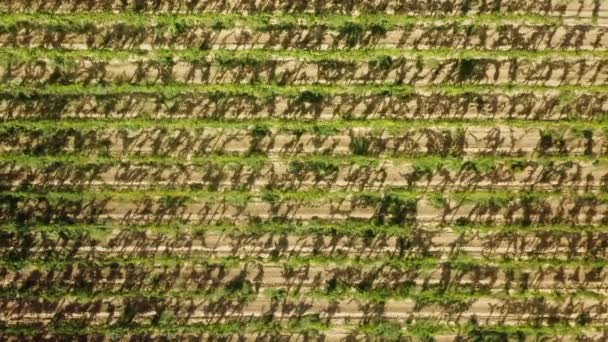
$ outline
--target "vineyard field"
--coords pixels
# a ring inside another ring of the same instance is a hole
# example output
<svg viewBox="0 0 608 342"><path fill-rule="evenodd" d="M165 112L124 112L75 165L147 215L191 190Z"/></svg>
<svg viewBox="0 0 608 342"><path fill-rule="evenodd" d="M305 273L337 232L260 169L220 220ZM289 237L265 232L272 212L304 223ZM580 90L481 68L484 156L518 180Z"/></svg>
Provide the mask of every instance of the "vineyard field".
<svg viewBox="0 0 608 342"><path fill-rule="evenodd" d="M608 0L10 0L0 2L0 341L608 341Z"/></svg>

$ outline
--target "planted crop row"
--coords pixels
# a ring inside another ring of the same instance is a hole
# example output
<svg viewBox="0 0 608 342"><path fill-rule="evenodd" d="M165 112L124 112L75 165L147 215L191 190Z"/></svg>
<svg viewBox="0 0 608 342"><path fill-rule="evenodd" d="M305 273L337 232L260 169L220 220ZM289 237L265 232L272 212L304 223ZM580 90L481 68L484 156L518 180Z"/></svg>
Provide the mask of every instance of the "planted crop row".
<svg viewBox="0 0 608 342"><path fill-rule="evenodd" d="M153 301L162 302L169 306L175 305L172 297L178 296L186 300L194 302L193 306L213 305L224 304L228 306L233 302L252 305L258 302L263 305L270 301L280 305L300 305L307 303L312 306L326 305L328 300L334 300L338 306L349 309L347 300L353 300L352 305L362 307L372 304L385 304L389 307L410 306L414 303L419 309L435 305L460 307L475 306L475 302L493 300L497 302L504 301L545 301L549 305L558 305L568 301L584 305L598 303L600 307L606 296L589 291L569 292L557 292L553 293L529 291L520 292L504 290L489 291L484 289L476 289L465 286L447 289L434 285L420 289L408 284L397 286L393 289L367 289L362 286L349 288L340 283L336 283L335 288L312 290L287 290L257 289L250 284L237 279L220 288L192 290L179 289L164 291L156 289L114 290L106 291L83 288L70 291L69 288L54 287L38 290L27 289L23 290L0 289L0 305L13 306L15 296L27 302L39 304L41 311L54 310L67 312L73 304L85 306L96 302L101 306L114 306L116 311L122 311L122 302L138 301L142 302ZM21 311L17 308L13 313L17 314Z"/></svg>
<svg viewBox="0 0 608 342"><path fill-rule="evenodd" d="M455 254L464 253L471 256L488 256L492 254L525 258L542 255L558 258L585 255L595 257L604 255L606 246L604 237L607 231L604 226L532 225L526 224L507 226L502 230L486 226L466 225L458 224L452 227L420 228L362 220L358 221L347 220L342 222L275 223L242 225L225 224L184 226L176 224L168 225L132 225L122 228L119 223L95 225L37 225L33 226L3 225L2 230L3 241L0 246L4 257L52 257L66 256L84 258L117 256L125 254L139 257L183 255L250 257L264 257L322 255L346 256L357 253L366 257L377 255L400 256Z"/></svg>
<svg viewBox="0 0 608 342"><path fill-rule="evenodd" d="M53 265L51 259L33 269L29 267L16 274L11 271L4 271L6 293L22 292L24 301L39 292L48 294L49 300L70 288L66 299L76 297L78 302L86 301L106 291L118 291L116 295L134 294L141 298L159 298L158 292L167 293L167 289L173 289L187 297L206 296L210 299L222 293L232 293L229 298L246 296L261 291L280 301L298 298L300 292L310 299L310 292L325 298L342 299L355 297L363 300L382 303L405 296L414 298L421 307L436 304L459 306L464 303L474 301L477 295L498 291L493 297L497 299L507 296L513 304L521 300L531 300L541 305L566 304L571 299L575 301L602 301L602 288L606 276L600 259L594 263L586 259L572 259L568 261L545 259L526 261L498 261L498 269L493 260L475 261L465 258L446 261L394 259L379 258L357 261L346 258L305 258L294 262L298 257L287 258L284 264L258 264L254 261L242 260L228 260L226 266L207 264L204 258L199 266L188 266L196 258L173 259L173 268L161 256L156 260L133 257L128 261L121 257L115 261L98 258L91 264L65 260L62 267L56 264L47 272L44 265ZM104 267L95 266L97 262L107 263ZM453 290L462 291L460 295L453 296ZM317 264L317 259L328 265ZM348 267L349 261L355 263Z"/></svg>
<svg viewBox="0 0 608 342"><path fill-rule="evenodd" d="M295 59L272 59L264 62L249 58L200 61L190 62L168 58L158 61L140 60L99 62L94 60L84 59L51 61L39 59L31 62L12 60L6 65L0 67L0 75L8 84L60 84L73 83L96 84L118 83L143 84L183 83L192 84L230 84L234 83L291 85L310 84L393 84L422 85L477 84L540 85L552 86L567 85L607 85L608 60L602 59L548 59L529 61L518 59L476 59L459 57L451 59L411 59L382 56L374 60L362 62L354 62L335 60L308 61Z"/></svg>
<svg viewBox="0 0 608 342"><path fill-rule="evenodd" d="M270 83L249 85L245 84L197 85L172 84L151 85L135 85L124 83L102 85L64 84L51 84L44 87L9 85L1 86L0 90L4 96L19 96L24 97L50 95L81 96L85 95L96 96L129 94L148 95L160 95L170 98L180 95L216 94L216 101L229 96L248 96L256 98L265 99L276 96L294 97L309 103L314 103L317 96L309 97L312 93L322 95L367 95L404 96L416 94L416 89L422 93L435 92L439 94L457 95L478 94L492 94L500 92L510 95L523 92L538 92L568 96L572 101L572 95L585 94L603 93L607 90L608 86L569 86L517 85L511 84L497 85L491 90L485 85L466 84L456 85L433 85L417 87L406 85L309 85L289 86Z"/></svg>
<svg viewBox="0 0 608 342"><path fill-rule="evenodd" d="M470 236L489 234L502 234L507 237L524 237L528 235L553 235L558 239L587 235L602 234L608 232L608 227L601 225L536 224L517 224L498 226L488 224L470 225L472 224L444 225L433 228L417 227L413 225L405 225L374 222L367 220L346 220L342 222L336 222L317 218L301 222L276 222L244 224L223 223L209 224L134 224L127 226L123 226L118 223L94 224L42 224L21 225L17 223L2 224L0 227L4 236L28 239L29 234L53 240L78 241L84 242L96 240L103 241L110 239L117 234L124 236L132 235L141 238L156 236L163 239L177 239L181 236L188 236L192 238L202 238L207 234L218 234L223 233L229 236L245 235L257 238L264 235L275 236L282 236L288 234L298 236L315 235L347 237L354 239L365 238L380 238L407 237L413 235L417 230L433 232L448 232Z"/></svg>
<svg viewBox="0 0 608 342"><path fill-rule="evenodd" d="M160 338L201 339L231 338L238 339L285 339L299 337L306 339L314 338L319 339L402 339L406 338L415 341L423 341L439 336L456 339L461 338L479 339L502 338L521 338L527 336L535 336L539 338L586 338L598 338L606 335L605 329L597 325L575 326L559 323L548 326L529 325L509 326L500 325L488 326L480 326L477 320L461 324L439 324L434 320L421 319L414 322L397 322L380 319L374 319L358 326L353 324L337 326L325 323L316 316L304 316L298 319L282 320L271 317L230 320L220 323L196 324L182 324L170 313L164 312L156 323L125 323L106 326L87 326L85 321L64 322L60 321L52 322L46 327L36 324L16 324L5 328L5 336L14 336L40 338L55 336L67 338L85 337L137 339Z"/></svg>
<svg viewBox="0 0 608 342"><path fill-rule="evenodd" d="M559 124L552 127L547 124L542 127L531 127L529 122L523 122L519 128L512 121L509 126L485 121L481 126L458 124L447 122L427 122L419 125L408 122L367 121L366 128L356 121L335 121L322 125L301 123L269 122L259 122L248 128L241 128L248 123L196 122L190 127L186 121L160 123L146 120L128 121L63 121L57 124L47 121L17 122L5 123L0 126L0 150L6 153L45 154L79 153L88 155L117 156L139 155L144 156L201 157L211 153L248 155L257 154L300 154L384 156L406 156L429 155L454 156L479 156L496 155L516 157L540 155L583 155L599 157L607 155L606 129L601 123Z"/></svg>
<svg viewBox="0 0 608 342"><path fill-rule="evenodd" d="M128 15L123 17L109 15L87 18L20 16L13 18L0 15L4 22L0 29L0 47L87 49L182 49L286 49L291 48L324 50L367 47L422 49L454 48L487 50L508 49L531 50L561 49L574 50L602 50L608 41L607 27L593 24L569 24L560 25L560 21L547 23L547 17L534 18L538 23L529 20L522 22L512 18L492 17L475 19L473 24L467 16L457 20L441 21L431 18L426 22L420 18L383 17L370 19L363 17L349 17L329 18L327 22L306 22L306 18L290 18L282 23L278 17L273 23L269 18L253 16L254 23L239 23L239 27L229 28L238 22L225 22L217 14L203 19L195 16L197 23L179 22L173 16L132 20Z"/></svg>
<svg viewBox="0 0 608 342"><path fill-rule="evenodd" d="M51 257L70 257L74 260L113 256L146 257L185 255L191 256L198 255L212 257L247 257L274 258L311 255L318 256L360 257L379 256L399 257L464 255L474 258L492 256L499 257L528 258L541 255L545 257L566 257L587 256L600 257L608 255L608 245L604 242L608 236L605 232L588 231L583 233L562 232L550 229L544 230L535 229L529 232L486 232L470 229L460 232L448 229L403 229L390 231L391 235L383 235L382 228L375 230L371 224L364 236L333 233L310 232L308 236L299 232L272 233L220 232L216 230L198 230L196 234L170 232L156 233L134 232L129 229L117 229L108 236L90 236L90 230L81 233L59 228L48 234L44 232L32 232L4 233L0 253L3 258L11 259L27 257L31 260Z"/></svg>
<svg viewBox="0 0 608 342"><path fill-rule="evenodd" d="M0 193L6 199L46 199L53 203L74 200L96 200L106 198L112 198L119 201L127 201L143 199L156 199L183 198L186 203L216 201L222 197L227 203L238 204L243 199L261 200L265 202L288 201L292 200L304 203L312 203L319 200L335 201L350 200L365 205L372 205L379 201L396 201L413 202L430 197L445 196L445 198L464 203L480 203L496 201L502 206L519 199L528 204L535 204L564 196L564 200L587 201L602 203L608 201L608 194L602 193L581 193L566 191L530 191L518 193L507 191L469 191L445 193L441 192L429 192L424 190L380 191L341 191L329 192L320 190L281 192L271 190L259 192L237 191L225 191L221 192L197 190L170 190L164 189L142 190L102 191L94 189L89 191L59 192L50 191L40 192L35 189L31 191L24 189L23 191L7 192ZM269 192L270 196L263 196Z"/></svg>
<svg viewBox="0 0 608 342"><path fill-rule="evenodd" d="M124 224L161 224L165 223L202 224L224 222L240 223L295 222L319 218L340 221L352 219L368 220L377 224L409 225L413 224L434 226L450 224L463 225L484 223L489 224L570 224L574 225L607 224L605 195L584 194L578 195L571 194L525 193L455 193L443 196L437 195L426 196L415 192L393 193L333 193L309 192L279 193L273 192L255 196L245 192L224 193L220 195L216 192L132 192L60 193L11 192L3 194L0 210L0 221L8 223L13 222L22 224L41 223L101 223L112 222Z"/></svg>
<svg viewBox="0 0 608 342"><path fill-rule="evenodd" d="M605 274L601 268L580 269L586 263L576 259L551 266L551 259L511 262L503 260L504 265L490 266L494 260L484 260L456 259L433 264L431 260L424 261L424 268L416 268L416 259L404 261L401 265L391 263L391 259L364 259L356 263L362 265L341 266L337 264L326 266L315 263L313 258L300 266L289 266L292 259L284 259L288 264L258 264L243 259L241 267L212 265L189 266L183 265L192 259L175 259L181 267L163 268L158 266L152 269L136 263L138 256L123 267L103 257L96 259L111 266L102 268L79 261L77 270L72 267L63 269L55 267L47 274L42 274L38 271L4 271L8 281L4 286L3 293L9 295L5 298L10 300L10 293L16 291L31 299L35 293L49 289L48 296L41 299L57 299L72 286L76 286L69 297L82 297L86 300L105 292L112 295L136 297L138 288L142 296L157 296L159 290L172 288L176 291L183 291L184 296L212 296L217 298L217 292L243 290L250 294L261 292L272 293L276 290L297 296L301 291L316 293L325 297L344 298L353 295L359 299L384 300L402 298L413 295L418 291L440 291L461 290L481 295L496 294L496 298L510 296L514 299L544 298L563 302L572 296L582 299L602 299L601 282L605 281ZM580 281L590 286L598 286L599 293L577 289L575 284ZM395 283L389 286L385 283L391 278ZM534 270L535 263L543 266ZM586 280L578 279L582 274ZM564 270L566 264L571 266ZM361 268L367 262L368 266Z"/></svg>
<svg viewBox="0 0 608 342"><path fill-rule="evenodd" d="M452 158L389 159L378 161L371 158L340 158L324 156L308 158L297 157L271 158L257 155L251 157L207 156L189 161L180 159L162 158L132 158L134 160L94 158L74 156L39 157L18 155L10 157L0 157L0 176L3 180L0 189L34 188L52 190L113 189L202 189L211 191L230 190L260 191L266 189L287 191L319 189L330 190L383 190L417 189L452 191L477 189L496 190L520 189L527 190L563 190L608 191L608 176L605 160L564 160L560 158L542 158L537 160L489 158L472 159L464 161Z"/></svg>
<svg viewBox="0 0 608 342"><path fill-rule="evenodd" d="M364 323L372 319L407 320L439 318L448 322L463 323L478 317L488 324L517 325L531 320L540 325L554 323L576 323L583 318L587 324L594 321L598 323L606 323L605 304L599 299L583 299L567 301L552 301L534 297L516 300L512 298L471 298L471 294L464 291L446 291L442 293L422 294L419 300L405 300L376 303L359 303L353 300L314 300L310 298L279 299L261 298L251 300L241 299L219 299L215 301L203 298L198 300L165 299L161 297L124 299L119 297L81 302L37 300L0 300L0 306L4 308L8 319L18 318L25 322L35 319L42 323L48 323L59 318L70 320L86 319L90 325L142 322L152 321L159 311L173 311L177 316L188 315L188 323L199 323L243 317L263 317L271 315L280 319L288 319L317 314L323 319L333 323L352 322L356 324ZM446 310L438 316L436 310ZM22 302L28 306L19 306L17 302Z"/></svg>
<svg viewBox="0 0 608 342"><path fill-rule="evenodd" d="M214 87L199 89L189 87L141 86L111 87L54 87L48 90L14 87L3 89L0 102L0 118L7 119L112 118L198 119L229 120L294 119L298 121L317 121L373 119L425 119L432 120L477 119L572 120L583 119L602 120L608 117L605 105L608 96L600 89L567 89L563 90L507 88L492 89L462 86L449 88L397 87L360 88L356 87L314 88L298 87L270 88L241 85L237 87Z"/></svg>
<svg viewBox="0 0 608 342"><path fill-rule="evenodd" d="M608 58L608 51L602 50L565 50L555 49L519 50L515 49L507 50L494 50L490 51L446 48L429 50L425 50L401 48L371 48L324 50L284 49L277 50L265 49L230 50L226 49L202 50L197 48L180 50L162 49L149 50L129 49L108 49L74 50L34 48L0 48L0 62L4 65L19 63L31 63L42 60L59 67L70 65L73 61L84 60L100 62L140 60L159 64L180 61L191 63L199 63L212 62L218 65L240 67L258 65L275 60L298 60L317 63L328 62L358 63L375 61L380 64L380 60L389 57L395 60L405 59L410 60L441 60L446 59L507 60L526 62L563 59L570 60L590 59L591 61Z"/></svg>
<svg viewBox="0 0 608 342"><path fill-rule="evenodd" d="M73 287L98 291L148 289L152 291L160 289L208 290L229 285L235 281L257 289L284 289L292 291L343 287L382 290L401 286L428 288L432 287L455 288L461 285L481 290L501 289L515 292L548 293L579 293L582 297L604 293L607 279L605 258L573 257L568 259L535 257L523 258L474 258L464 255L454 255L444 258L430 256L386 257L349 258L345 256L294 256L278 258L242 257L223 257L175 255L171 256L161 255L151 258L136 256L129 258L122 256L102 256L73 260L68 257L52 256L42 259L29 259L25 256L16 255L2 259L3 288L10 289L33 290L56 286L63 287Z"/></svg>
<svg viewBox="0 0 608 342"><path fill-rule="evenodd" d="M297 1L284 2L275 0L271 1L257 2L238 0L224 1L220 3L212 1L198 1L194 2L182 0L172 1L168 3L160 2L105 0L90 2L83 2L76 0L70 0L58 2L50 2L39 0L33 1L17 1L0 4L0 11L11 13L26 12L76 13L81 12L124 12L128 11L162 13L304 13L326 14L338 13L343 14L374 13L400 13L414 15L429 15L446 16L487 13L511 13L534 14L555 16L600 17L606 16L606 8L601 1L591 0L578 1L572 0L499 0L479 1L457 0L440 0L424 1L414 0L368 1L364 2L331 0Z"/></svg>
<svg viewBox="0 0 608 342"><path fill-rule="evenodd" d="M98 25L111 25L119 23L135 28L156 27L160 30L186 31L199 27L209 27L216 30L244 27L252 28L262 32L274 29L308 28L317 26L340 30L356 26L361 30L386 31L400 27L405 27L419 23L427 24L441 21L445 18L430 15L426 16L398 15L381 13L357 15L357 16L336 14L322 15L316 15L304 13L271 15L265 14L253 15L232 13L228 14L210 13L202 14L139 13L131 11L123 12L78 13L56 14L40 12L26 13L0 13L3 20L2 31L8 31L18 28L43 28L48 27L52 29L63 28L77 32L84 32ZM517 22L560 25L564 23L564 18L554 18L536 14L489 13L470 16L464 15L446 18L450 22L462 23L471 21L478 24L489 24L509 22Z"/></svg>

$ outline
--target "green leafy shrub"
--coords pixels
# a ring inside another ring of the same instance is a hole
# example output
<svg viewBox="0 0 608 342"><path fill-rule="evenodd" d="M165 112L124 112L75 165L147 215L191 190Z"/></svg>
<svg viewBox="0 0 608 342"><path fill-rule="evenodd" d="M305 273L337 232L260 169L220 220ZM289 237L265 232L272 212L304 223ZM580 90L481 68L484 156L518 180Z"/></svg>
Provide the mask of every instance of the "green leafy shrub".
<svg viewBox="0 0 608 342"><path fill-rule="evenodd" d="M323 100L323 94L313 91L305 90L300 93L297 98L298 102L309 103L313 103L317 104L322 102Z"/></svg>
<svg viewBox="0 0 608 342"><path fill-rule="evenodd" d="M378 57L370 62L371 67L378 70L388 70L392 67L393 63L393 61L392 57L387 55L383 55Z"/></svg>
<svg viewBox="0 0 608 342"><path fill-rule="evenodd" d="M353 154L358 155L365 155L369 154L370 150L371 143L370 139L369 139L365 137L353 137L351 140L350 145L350 149Z"/></svg>
<svg viewBox="0 0 608 342"><path fill-rule="evenodd" d="M377 339L384 341L397 341L401 340L404 336L401 327L398 323L394 322L386 321L379 321L375 322L369 323L361 327L361 331L368 336Z"/></svg>
<svg viewBox="0 0 608 342"><path fill-rule="evenodd" d="M417 210L417 199L413 198L402 198L394 194L387 194L382 197L374 215L374 219L377 224L385 224L404 225L414 223Z"/></svg>
<svg viewBox="0 0 608 342"><path fill-rule="evenodd" d="M270 135L272 133L271 132L270 128L264 125L256 125L250 130L250 134L255 138L256 138L260 139Z"/></svg>
<svg viewBox="0 0 608 342"><path fill-rule="evenodd" d="M272 205L275 205L281 201L281 196L278 194L272 191L266 191L262 193L261 199L264 201Z"/></svg>
<svg viewBox="0 0 608 342"><path fill-rule="evenodd" d="M365 30L363 26L360 24L352 22L345 22L339 29L339 37L344 40L348 46L352 47L358 44L362 38Z"/></svg>
<svg viewBox="0 0 608 342"><path fill-rule="evenodd" d="M475 73L475 68L478 60L464 58L459 60L457 65L458 79L460 82L472 79Z"/></svg>

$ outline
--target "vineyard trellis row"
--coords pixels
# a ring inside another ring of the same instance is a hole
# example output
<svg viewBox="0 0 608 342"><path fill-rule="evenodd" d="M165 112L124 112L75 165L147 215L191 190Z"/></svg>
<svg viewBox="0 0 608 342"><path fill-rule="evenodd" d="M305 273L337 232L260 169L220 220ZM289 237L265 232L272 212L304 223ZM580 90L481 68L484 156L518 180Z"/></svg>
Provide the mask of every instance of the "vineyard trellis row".
<svg viewBox="0 0 608 342"><path fill-rule="evenodd" d="M603 0L166 0L17 0L0 2L0 341L316 340L321 341L608 341L608 2Z"/></svg>

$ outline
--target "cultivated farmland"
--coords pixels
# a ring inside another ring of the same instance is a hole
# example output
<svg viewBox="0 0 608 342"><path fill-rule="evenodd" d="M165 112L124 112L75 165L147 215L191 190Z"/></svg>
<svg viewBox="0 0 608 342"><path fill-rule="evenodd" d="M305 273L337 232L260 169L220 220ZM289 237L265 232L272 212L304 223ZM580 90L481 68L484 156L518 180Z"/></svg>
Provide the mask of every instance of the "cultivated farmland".
<svg viewBox="0 0 608 342"><path fill-rule="evenodd" d="M0 0L0 341L90 340L169 341L177 340L470 341L608 341L608 0L581 0Z"/></svg>

